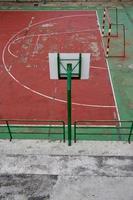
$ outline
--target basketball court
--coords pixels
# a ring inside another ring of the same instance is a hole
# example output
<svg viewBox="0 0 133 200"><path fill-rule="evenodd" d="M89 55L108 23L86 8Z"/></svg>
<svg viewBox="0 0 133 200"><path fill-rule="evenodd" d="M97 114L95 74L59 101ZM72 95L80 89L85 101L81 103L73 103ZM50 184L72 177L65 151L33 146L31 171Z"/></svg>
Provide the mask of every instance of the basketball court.
<svg viewBox="0 0 133 200"><path fill-rule="evenodd" d="M67 121L67 107L66 84L66 80L50 80L48 53L90 53L90 76L88 80L72 80L72 121L89 119L90 120L119 120L119 115L111 78L109 68L105 56L99 24L98 17L96 11L0 11L1 21L0 25L1 39L0 52L2 56L1 61L1 67L0 71L1 75L0 84L1 84L0 91L2 95L1 104L1 118L18 119L22 118L26 119L61 120Z"/></svg>
<svg viewBox="0 0 133 200"><path fill-rule="evenodd" d="M109 196L109 200L133 200L133 194L132 186L133 182L133 150L132 135L133 131L132 76L133 71L132 56L133 49L132 32L132 25L130 22L133 16L133 9L125 3L125 7L122 7L122 1L117 4L109 1L107 3L96 1L90 4L89 0L81 2L80 7L78 1L67 2L63 1L64 7L60 5L62 1L54 2L55 7L47 5L47 1L39 2L33 1L29 7L29 1L24 2L12 0L13 2L1 6L0 17L0 35L1 39L0 46L0 123L0 152L1 156L0 163L0 199L29 200L33 199L62 200L107 200ZM68 54L75 61L74 54L79 56L79 61L84 60L84 55L88 56L85 60L87 70L83 70L83 63L79 64L79 68L85 72L84 77L89 77L89 79L83 79L79 80L72 75L71 93L72 113L72 123L69 124L68 115L68 78L60 79L66 71L64 69L58 73L57 68L59 59L54 59L50 69L49 61L53 55L59 56ZM114 25L117 8L105 9L102 7L110 4L118 7L119 21ZM124 43L121 28L126 27L126 39ZM68 126L72 125L71 135ZM118 32L118 37L113 36ZM75 8L72 3L76 4ZM67 139L69 147L67 145Z"/></svg>

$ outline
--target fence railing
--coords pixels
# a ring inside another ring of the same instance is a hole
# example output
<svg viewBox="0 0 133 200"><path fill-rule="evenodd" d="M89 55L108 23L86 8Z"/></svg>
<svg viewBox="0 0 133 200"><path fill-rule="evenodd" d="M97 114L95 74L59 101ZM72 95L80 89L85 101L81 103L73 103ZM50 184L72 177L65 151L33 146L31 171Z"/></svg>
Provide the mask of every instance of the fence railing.
<svg viewBox="0 0 133 200"><path fill-rule="evenodd" d="M64 143L66 139L65 126L65 122L56 120L51 121L43 120L35 120L9 119L0 119L0 138L10 138L10 142L13 139L25 138L36 139L40 138L42 139L59 140L63 140ZM123 120L119 121L115 120L87 120L85 121L75 121L74 124L74 141L75 143L78 139L82 140L102 140L127 141L130 143L132 139L133 129L133 121L131 120Z"/></svg>
<svg viewBox="0 0 133 200"><path fill-rule="evenodd" d="M0 119L0 137L3 138L9 138L10 140L10 142L13 138L39 138L37 137L44 139L56 139L63 140L64 143L65 141L65 122L63 121L54 120L50 121L38 120L31 120L13 119ZM33 136L34 133L34 137Z"/></svg>
<svg viewBox="0 0 133 200"><path fill-rule="evenodd" d="M78 139L82 139L82 137L92 140L114 140L123 141L127 140L130 144L131 140L131 138L133 131L133 121L129 121L123 120L124 121L110 120L99 120L95 121L76 121L74 124L74 142L78 141L76 140ZM103 138L101 137L104 136Z"/></svg>

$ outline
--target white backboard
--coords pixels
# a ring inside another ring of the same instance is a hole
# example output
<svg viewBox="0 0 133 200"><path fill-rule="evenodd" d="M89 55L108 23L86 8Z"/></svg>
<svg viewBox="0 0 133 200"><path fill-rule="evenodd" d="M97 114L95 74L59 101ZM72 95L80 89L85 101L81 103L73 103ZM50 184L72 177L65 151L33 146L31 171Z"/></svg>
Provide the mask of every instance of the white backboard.
<svg viewBox="0 0 133 200"><path fill-rule="evenodd" d="M90 64L90 53L81 53L81 79L87 79L89 78ZM59 79L58 74L58 64L57 59L58 53L49 53L49 65L50 75L50 79ZM71 64L76 64L73 62L75 62L74 59L78 59L80 53L61 53L59 54L61 59L71 59L74 61L70 61L73 63ZM76 72L76 67L75 69L75 74ZM65 63L67 66L66 60ZM70 63L69 61L68 63Z"/></svg>

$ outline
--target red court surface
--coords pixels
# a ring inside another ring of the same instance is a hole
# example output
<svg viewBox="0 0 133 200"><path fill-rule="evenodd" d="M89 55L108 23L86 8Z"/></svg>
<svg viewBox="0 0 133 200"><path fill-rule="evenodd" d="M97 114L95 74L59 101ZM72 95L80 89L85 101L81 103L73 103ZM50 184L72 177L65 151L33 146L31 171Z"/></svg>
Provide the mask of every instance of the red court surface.
<svg viewBox="0 0 133 200"><path fill-rule="evenodd" d="M67 124L67 97L66 88L67 90L66 80L50 80L49 75L48 53L51 52L74 53L78 52L87 53L91 53L91 59L90 76L89 80L72 80L72 121L79 120L110 120L119 119L113 90L108 68L105 58L104 53L101 35L99 29L97 16L95 11L14 11L0 11L0 37L1 35L0 50L1 57L0 64L0 92L1 96L0 101L0 118L19 119L32 119L55 120L64 120ZM27 28L32 18L33 22L27 32Z"/></svg>

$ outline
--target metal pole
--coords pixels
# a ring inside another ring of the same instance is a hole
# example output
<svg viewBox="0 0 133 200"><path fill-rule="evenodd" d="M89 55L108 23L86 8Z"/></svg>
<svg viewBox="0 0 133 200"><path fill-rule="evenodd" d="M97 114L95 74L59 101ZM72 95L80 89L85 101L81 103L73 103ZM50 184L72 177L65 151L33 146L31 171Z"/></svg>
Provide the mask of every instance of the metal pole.
<svg viewBox="0 0 133 200"><path fill-rule="evenodd" d="M123 57L127 56L126 55L126 40L125 36L126 38L125 33L125 26L123 24L123 41L124 45L123 43L124 47L124 52Z"/></svg>
<svg viewBox="0 0 133 200"><path fill-rule="evenodd" d="M76 144L76 121L74 124L74 141Z"/></svg>
<svg viewBox="0 0 133 200"><path fill-rule="evenodd" d="M119 35L118 30L118 10L119 9L115 8L116 10L116 27L117 37L119 36L118 33Z"/></svg>
<svg viewBox="0 0 133 200"><path fill-rule="evenodd" d="M133 122L132 122L129 135L128 140L129 145L131 141L131 137L133 129Z"/></svg>
<svg viewBox="0 0 133 200"><path fill-rule="evenodd" d="M71 146L71 77L72 73L71 75L72 71L72 64L67 64L67 104L68 118L68 145Z"/></svg>
<svg viewBox="0 0 133 200"><path fill-rule="evenodd" d="M12 140L12 136L10 128L8 121L7 119L6 122L6 123L10 137L10 142Z"/></svg>
<svg viewBox="0 0 133 200"><path fill-rule="evenodd" d="M46 4L47 2L47 0L43 0L43 3Z"/></svg>

